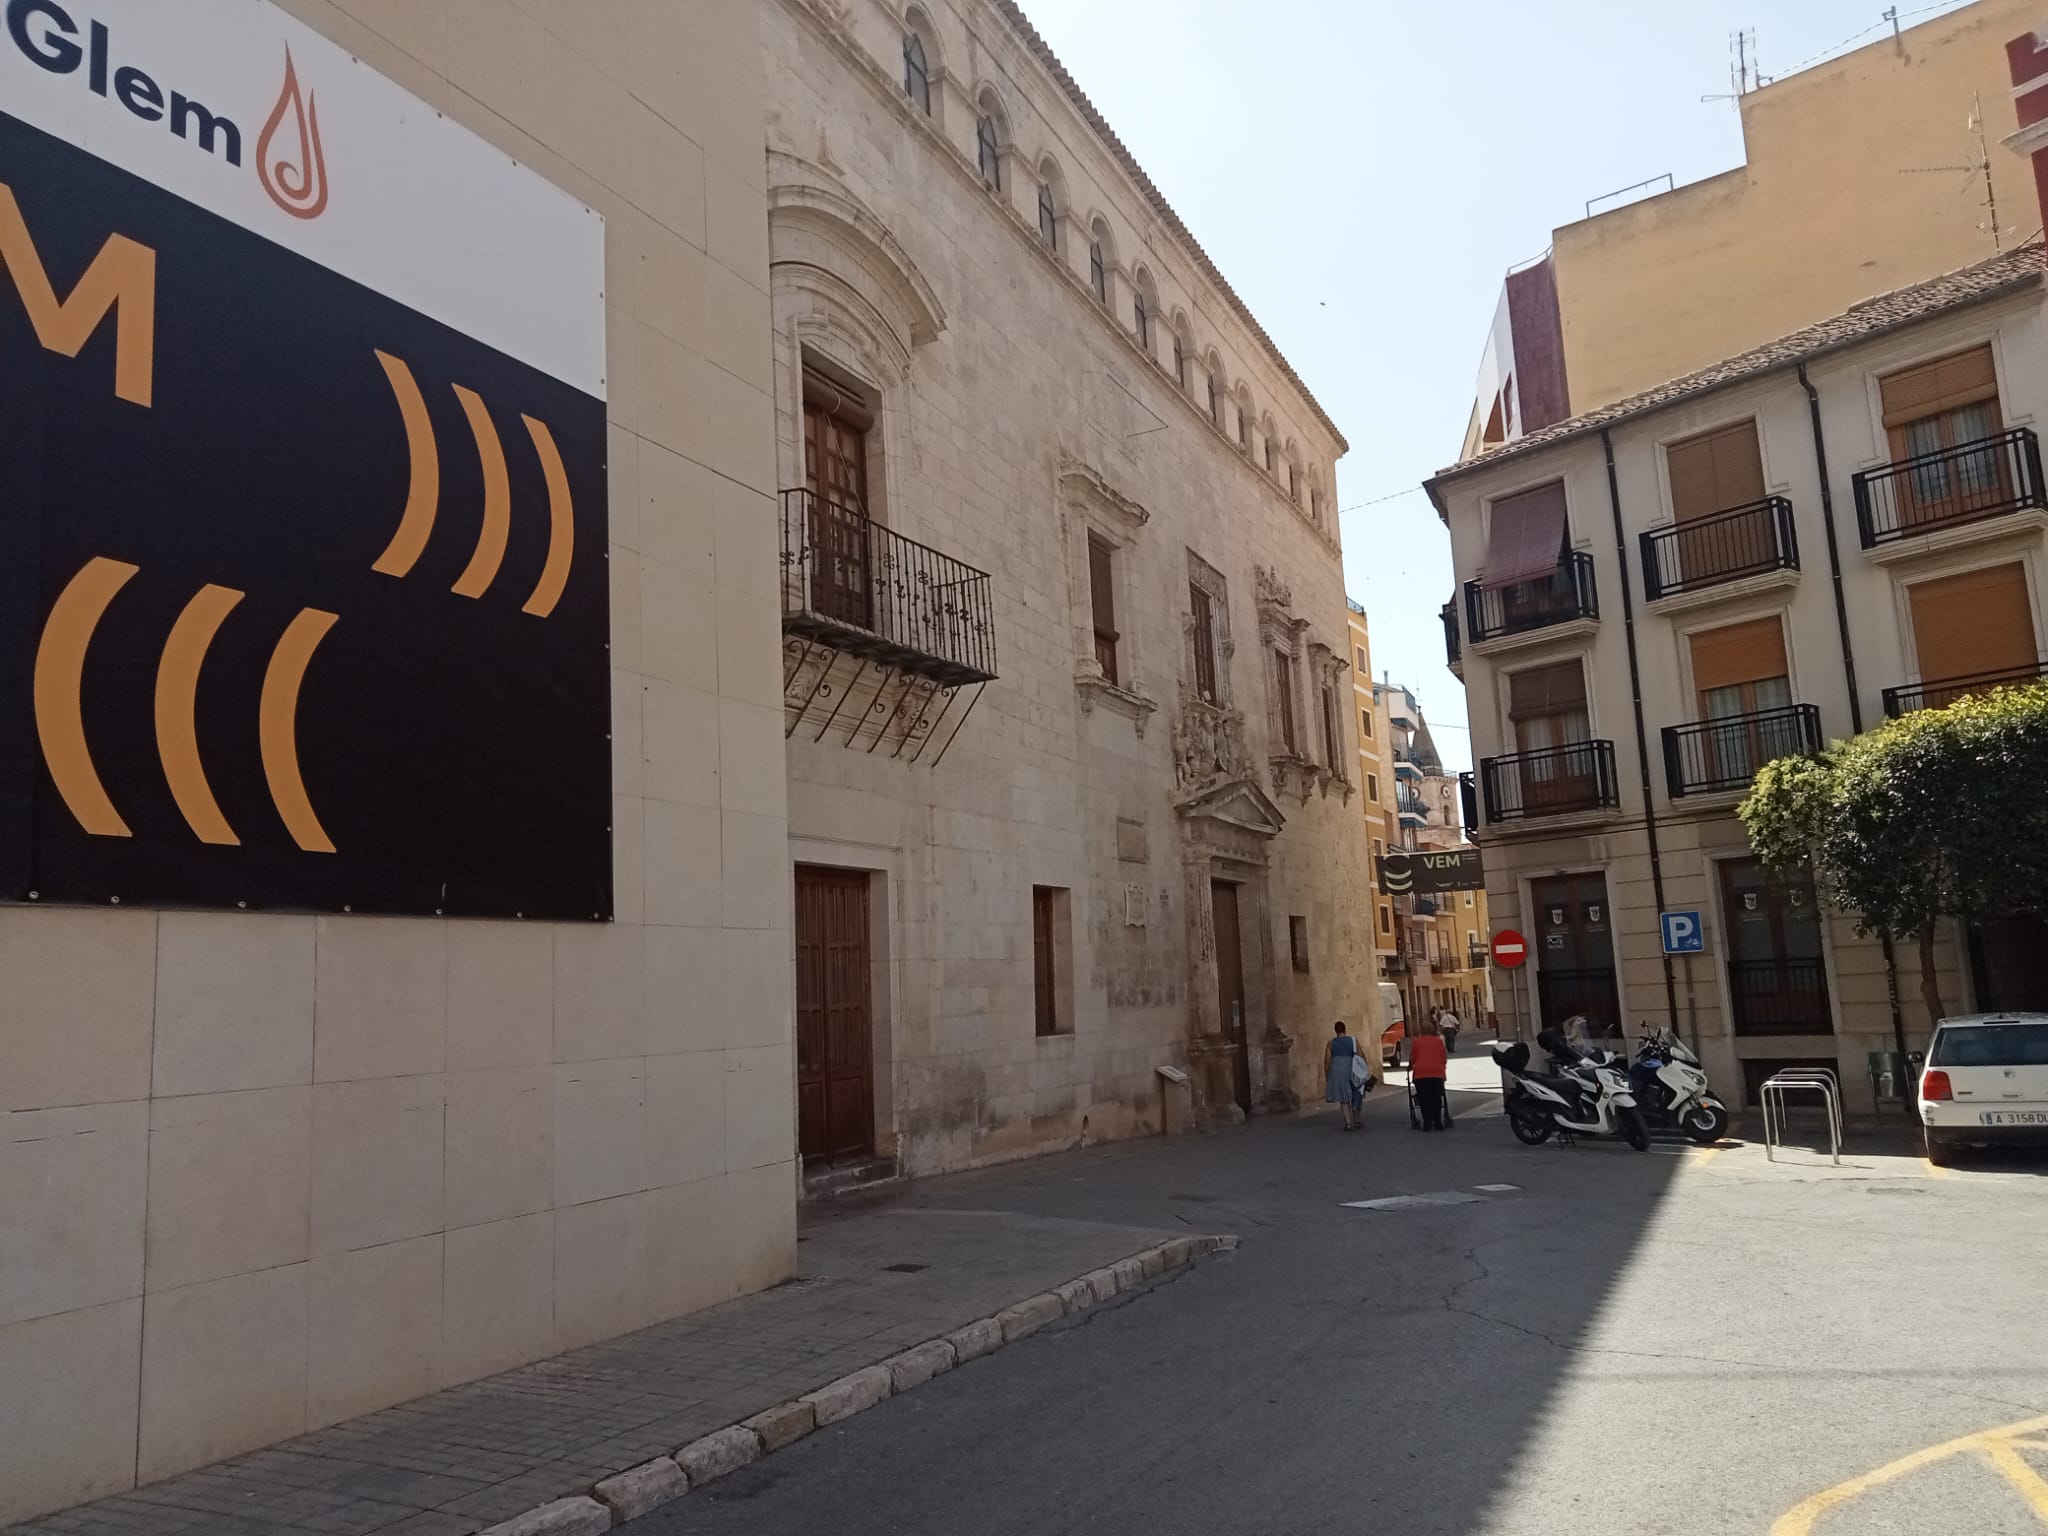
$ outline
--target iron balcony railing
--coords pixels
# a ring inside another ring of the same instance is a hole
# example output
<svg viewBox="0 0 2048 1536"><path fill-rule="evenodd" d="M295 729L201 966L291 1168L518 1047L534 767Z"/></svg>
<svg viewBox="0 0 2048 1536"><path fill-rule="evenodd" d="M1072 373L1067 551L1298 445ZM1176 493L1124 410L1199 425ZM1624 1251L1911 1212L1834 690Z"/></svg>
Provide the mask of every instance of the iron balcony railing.
<svg viewBox="0 0 2048 1536"><path fill-rule="evenodd" d="M1592 558L1586 552L1569 552L1551 573L1502 587L1488 588L1476 580L1465 583L1466 631L1472 644L1599 616Z"/></svg>
<svg viewBox="0 0 2048 1536"><path fill-rule="evenodd" d="M1454 672L1462 665L1461 638L1456 603L1454 599L1442 605L1441 618L1443 624L1447 664Z"/></svg>
<svg viewBox="0 0 2048 1536"><path fill-rule="evenodd" d="M1664 729L1662 735L1668 786L1671 797L1736 790L1747 786L1765 763L1790 755L1818 753L1822 746L1818 709L1809 703L1788 706Z"/></svg>
<svg viewBox="0 0 2048 1536"><path fill-rule="evenodd" d="M1780 958L1760 961L1730 961L1728 968L1733 1029L1736 1035L1826 1035L1833 1032L1824 964L1819 958Z"/></svg>
<svg viewBox="0 0 2048 1536"><path fill-rule="evenodd" d="M2048 663L2038 662L2024 667L1924 682L1885 689L1881 695L1887 717L1894 718L1923 709L1945 707L1966 696L1988 692L2001 687L2025 686L2048 676Z"/></svg>
<svg viewBox="0 0 2048 1536"><path fill-rule="evenodd" d="M989 574L874 522L857 507L803 488L781 494L781 556L783 572L783 630L951 686L986 682L998 676Z"/></svg>
<svg viewBox="0 0 2048 1536"><path fill-rule="evenodd" d="M1467 770L1459 773L1459 787L1463 826L1467 832L1476 831L1480 824L1477 802L1477 791L1473 774Z"/></svg>
<svg viewBox="0 0 2048 1536"><path fill-rule="evenodd" d="M1691 592L1777 569L1798 569L1799 561L1791 503L1776 496L1669 527L1645 531L1640 537L1645 589L1649 600Z"/></svg>
<svg viewBox="0 0 2048 1536"><path fill-rule="evenodd" d="M1867 549L1949 527L1979 521L2025 508L2048 508L2037 435L2029 428L2013 428L1995 435L1856 473L1852 478L1861 543Z"/></svg>
<svg viewBox="0 0 2048 1536"><path fill-rule="evenodd" d="M1480 767L1487 822L1491 824L1555 815L1616 808L1620 804L1613 742L1603 739L1580 742L1561 747L1482 759Z"/></svg>

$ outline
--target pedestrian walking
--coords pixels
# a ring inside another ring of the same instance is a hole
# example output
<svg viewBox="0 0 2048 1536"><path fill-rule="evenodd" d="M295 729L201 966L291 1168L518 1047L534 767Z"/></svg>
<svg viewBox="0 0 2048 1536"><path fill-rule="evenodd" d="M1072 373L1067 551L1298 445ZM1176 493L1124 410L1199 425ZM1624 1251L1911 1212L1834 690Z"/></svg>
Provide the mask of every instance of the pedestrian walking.
<svg viewBox="0 0 2048 1536"><path fill-rule="evenodd" d="M1421 1116L1421 1128L1426 1131L1445 1129L1447 1054L1438 1022L1433 1018L1423 1023L1421 1035L1412 1042L1410 1064L1411 1083Z"/></svg>
<svg viewBox="0 0 2048 1536"><path fill-rule="evenodd" d="M1439 1016L1438 1023L1448 1055L1457 1053L1457 1037L1463 1025L1454 1007L1446 1007Z"/></svg>
<svg viewBox="0 0 2048 1536"><path fill-rule="evenodd" d="M1363 1088L1354 1083L1353 1062L1358 1059L1358 1043L1348 1033L1345 1021L1335 1022L1332 1038L1326 1044L1323 1066L1326 1080L1326 1102L1341 1105L1342 1130L1350 1131L1358 1128L1362 1111Z"/></svg>

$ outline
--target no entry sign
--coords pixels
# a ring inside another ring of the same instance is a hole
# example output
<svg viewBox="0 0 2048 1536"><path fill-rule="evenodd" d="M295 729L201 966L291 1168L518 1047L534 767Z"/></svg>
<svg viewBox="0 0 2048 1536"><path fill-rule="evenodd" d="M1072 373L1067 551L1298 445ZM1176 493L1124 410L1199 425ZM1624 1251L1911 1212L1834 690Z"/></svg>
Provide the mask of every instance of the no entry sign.
<svg viewBox="0 0 2048 1536"><path fill-rule="evenodd" d="M1523 935L1517 931L1510 929L1500 931L1492 938L1491 953L1493 962L1500 967L1511 970L1523 966L1527 957L1527 944Z"/></svg>

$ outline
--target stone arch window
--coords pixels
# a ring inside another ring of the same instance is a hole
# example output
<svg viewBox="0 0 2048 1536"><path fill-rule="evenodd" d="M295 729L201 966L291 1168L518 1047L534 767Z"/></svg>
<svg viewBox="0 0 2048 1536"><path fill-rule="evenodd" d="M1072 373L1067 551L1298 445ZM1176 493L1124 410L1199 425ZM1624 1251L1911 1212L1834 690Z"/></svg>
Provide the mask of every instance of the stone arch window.
<svg viewBox="0 0 2048 1536"><path fill-rule="evenodd" d="M928 117L934 116L932 83L936 50L932 40L934 35L929 19L919 8L913 7L907 12L902 47L904 72L903 87L911 102Z"/></svg>
<svg viewBox="0 0 2048 1536"><path fill-rule="evenodd" d="M1284 452L1285 462L1285 478L1288 495L1298 507L1302 501L1302 471L1298 449L1291 438L1286 444Z"/></svg>
<svg viewBox="0 0 2048 1536"><path fill-rule="evenodd" d="M1150 356L1154 355L1153 327L1158 310L1156 287L1149 271L1141 265L1133 275L1133 335L1142 349Z"/></svg>
<svg viewBox="0 0 2048 1536"><path fill-rule="evenodd" d="M1190 322L1184 310L1176 310L1170 323L1172 366L1176 385L1184 392L1190 388L1190 353L1192 349Z"/></svg>
<svg viewBox="0 0 2048 1536"><path fill-rule="evenodd" d="M1277 433L1273 419L1269 411L1262 420L1261 429L1264 468L1268 474L1277 477L1278 471L1278 450Z"/></svg>
<svg viewBox="0 0 2048 1536"><path fill-rule="evenodd" d="M1098 215L1090 224L1089 267L1089 285L1097 301L1107 307L1110 301L1110 285L1109 274L1115 261L1107 223Z"/></svg>
<svg viewBox="0 0 2048 1536"><path fill-rule="evenodd" d="M1040 236L1047 248L1056 251L1061 248L1060 231L1065 212L1064 181L1056 162L1048 155L1040 162L1037 201L1037 223Z"/></svg>
<svg viewBox="0 0 2048 1536"><path fill-rule="evenodd" d="M1252 411L1251 395L1248 386L1240 384L1237 395L1237 428L1238 444L1241 451L1248 455L1251 449Z"/></svg>
<svg viewBox="0 0 2048 1536"><path fill-rule="evenodd" d="M984 185L991 191L1000 191L1003 187L1003 151L1006 136L1000 106L992 90L984 90L979 101L980 113L977 122L977 165Z"/></svg>
<svg viewBox="0 0 2048 1536"><path fill-rule="evenodd" d="M1219 431L1224 430L1223 404L1224 385L1220 355L1212 348L1207 355L1204 366L1207 410L1212 423Z"/></svg>

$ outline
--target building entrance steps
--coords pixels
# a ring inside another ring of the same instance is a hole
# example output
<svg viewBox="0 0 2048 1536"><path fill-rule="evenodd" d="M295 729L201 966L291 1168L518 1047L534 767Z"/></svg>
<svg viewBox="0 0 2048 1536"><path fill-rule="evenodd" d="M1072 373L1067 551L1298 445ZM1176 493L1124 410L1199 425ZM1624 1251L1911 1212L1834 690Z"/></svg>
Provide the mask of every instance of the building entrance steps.
<svg viewBox="0 0 2048 1536"><path fill-rule="evenodd" d="M1048 1325L1235 1243L1237 1239L1010 1212L900 1206L879 1194L857 1209L805 1210L799 1245L800 1276L782 1286L473 1383L465 1384L125 1493L7 1528L3 1536L461 1536L505 1524L510 1532L606 1530L657 1502Z"/></svg>

